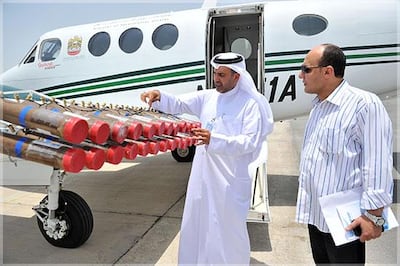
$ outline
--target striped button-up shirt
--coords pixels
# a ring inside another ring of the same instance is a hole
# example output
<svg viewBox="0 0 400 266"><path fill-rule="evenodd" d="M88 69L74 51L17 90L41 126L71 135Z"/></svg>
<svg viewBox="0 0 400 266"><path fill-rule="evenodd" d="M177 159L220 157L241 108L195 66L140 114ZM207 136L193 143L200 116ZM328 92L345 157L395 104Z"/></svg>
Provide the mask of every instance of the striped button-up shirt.
<svg viewBox="0 0 400 266"><path fill-rule="evenodd" d="M393 183L392 170L393 165L392 152L392 125L389 117L381 101L376 95L350 86L347 82L343 81L325 100L314 99L314 106L310 114L306 127L301 157L298 196L297 201L296 222L315 225L321 232L330 232L322 214L319 202L319 197L358 187L363 187L363 192L361 200L361 208L367 210L377 209L392 204Z"/></svg>

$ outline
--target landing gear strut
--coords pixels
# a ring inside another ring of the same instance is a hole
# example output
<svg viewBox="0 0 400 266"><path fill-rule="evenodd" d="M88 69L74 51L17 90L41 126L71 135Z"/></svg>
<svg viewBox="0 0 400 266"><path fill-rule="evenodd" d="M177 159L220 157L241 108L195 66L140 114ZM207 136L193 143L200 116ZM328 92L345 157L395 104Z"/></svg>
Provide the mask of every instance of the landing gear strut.
<svg viewBox="0 0 400 266"><path fill-rule="evenodd" d="M89 237L93 229L93 217L90 208L83 198L71 191L64 190L60 190L60 183L63 175L59 170L55 169L52 174L50 186L48 188L48 194L38 205L33 208L37 216L37 222L40 230L45 239L51 244L58 247L69 248L75 248L81 246Z"/></svg>

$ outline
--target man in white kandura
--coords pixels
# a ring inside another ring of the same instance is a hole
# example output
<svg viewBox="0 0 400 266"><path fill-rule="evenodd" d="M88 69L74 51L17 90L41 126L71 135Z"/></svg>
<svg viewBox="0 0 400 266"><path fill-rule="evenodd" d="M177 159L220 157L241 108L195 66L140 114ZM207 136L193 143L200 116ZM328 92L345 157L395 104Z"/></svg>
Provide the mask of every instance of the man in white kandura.
<svg viewBox="0 0 400 266"><path fill-rule="evenodd" d="M266 159L266 154L260 155L261 145L265 144L267 136L273 130L273 118L269 104L264 96L257 92L252 78L246 70L245 60L241 55L233 53L223 53L213 57L211 63L214 68L214 82L217 89L202 91L185 95L179 99L169 94L156 90L143 93L141 99L157 110L174 114L188 113L197 116L202 124L202 128L197 128L192 131L198 142L189 181L181 229L179 252L179 264L250 264L250 246L246 223L247 215L249 209L251 196L252 176L249 165L261 156Z"/></svg>

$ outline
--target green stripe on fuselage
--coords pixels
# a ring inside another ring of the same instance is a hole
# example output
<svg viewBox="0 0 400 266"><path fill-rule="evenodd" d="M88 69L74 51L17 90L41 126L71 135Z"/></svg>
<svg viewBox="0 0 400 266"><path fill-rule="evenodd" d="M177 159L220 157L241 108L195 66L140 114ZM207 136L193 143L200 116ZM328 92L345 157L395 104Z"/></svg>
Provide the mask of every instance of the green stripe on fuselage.
<svg viewBox="0 0 400 266"><path fill-rule="evenodd" d="M171 79L171 84L175 84L174 80L179 77L180 82L194 81L189 77L192 75L205 75L205 70L204 61L198 61L177 65L169 66L164 69L163 67L110 76L106 79L104 76L97 79L82 81L81 85L76 84L72 88L66 84L59 88L54 87L54 92L51 87L42 90L50 90L46 94L53 96L71 95L78 96L87 93L96 94L98 93L94 90L122 86L134 87L132 86L142 83L140 87L145 87L147 83L152 84L167 79ZM299 66L295 66L302 63L307 52L305 49L301 51L292 51L269 53L265 53L265 60L266 72L274 72L298 70ZM352 60L357 60L354 64L377 64L384 63L399 62L399 60L384 61L391 57L399 56L400 52L365 53L351 54L345 56L352 65ZM390 44L386 45L364 46L343 48L344 52L370 49L383 49L396 47L400 44ZM283 56L300 56L300 58L278 59L271 59ZM188 70L181 70L187 67L196 65L199 67ZM148 73L158 73L146 76L134 77L138 75ZM361 59L376 59L372 61L358 62ZM166 73L159 72L173 69L178 71ZM101 90L98 94L103 94L108 92L108 90ZM121 79L121 76L128 79Z"/></svg>
<svg viewBox="0 0 400 266"><path fill-rule="evenodd" d="M359 59L376 58L381 57L383 58L395 56L399 56L400 52L390 52L386 53L376 53L362 54L346 55L346 59L350 60L353 59ZM292 64L297 63L302 63L303 59L301 58L299 59L292 59L272 60L268 60L268 58L265 62L265 66L280 65Z"/></svg>
<svg viewBox="0 0 400 266"><path fill-rule="evenodd" d="M63 94L67 94L80 92L89 91L97 89L106 88L117 86L130 85L138 83L170 78L179 77L197 74L206 72L204 68L198 68L194 69L175 72L160 74L143 77L116 81L105 83L93 85L79 87L71 89L66 89L48 93L49 96L55 96Z"/></svg>

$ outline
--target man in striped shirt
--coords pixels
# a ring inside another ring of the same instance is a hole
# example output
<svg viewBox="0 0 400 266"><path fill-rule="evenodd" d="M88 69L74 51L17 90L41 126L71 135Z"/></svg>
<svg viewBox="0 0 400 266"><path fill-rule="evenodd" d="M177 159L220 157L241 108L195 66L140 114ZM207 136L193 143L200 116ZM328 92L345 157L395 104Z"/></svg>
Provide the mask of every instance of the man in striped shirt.
<svg viewBox="0 0 400 266"><path fill-rule="evenodd" d="M330 263L365 263L365 241L379 237L382 232L382 212L384 207L392 203L393 184L392 169L392 125L389 117L381 101L376 95L351 86L344 79L344 73L346 61L345 55L340 48L332 44L323 44L312 49L305 58L299 76L303 81L306 93L316 94L306 127L301 157L298 195L297 199L296 222L308 224L312 252L315 264ZM362 186L361 207L365 212L348 226L345 230L352 230L360 225L362 234L358 240L336 247L323 216L319 202L320 197L339 192L353 189Z"/></svg>

